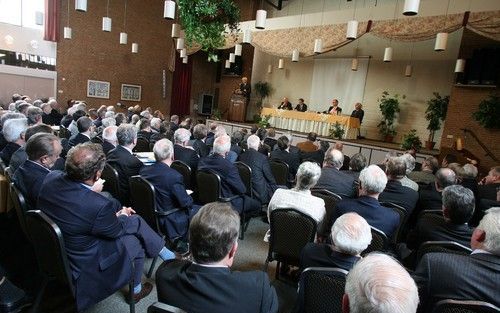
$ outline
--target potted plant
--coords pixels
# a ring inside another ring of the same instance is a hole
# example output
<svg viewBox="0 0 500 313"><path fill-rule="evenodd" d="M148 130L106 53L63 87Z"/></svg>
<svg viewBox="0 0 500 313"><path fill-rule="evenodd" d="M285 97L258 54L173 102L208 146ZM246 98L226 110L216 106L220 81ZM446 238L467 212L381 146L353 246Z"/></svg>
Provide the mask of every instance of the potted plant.
<svg viewBox="0 0 500 313"><path fill-rule="evenodd" d="M254 86L254 88L256 92L259 97L259 100L257 101L257 105L260 109L262 107L264 99L269 96L272 92L272 88L270 84L271 83L259 81Z"/></svg>
<svg viewBox="0 0 500 313"><path fill-rule="evenodd" d="M406 150L410 150L412 149L416 151L420 150L422 146L422 143L420 139L417 135L415 129L413 129L408 133L403 136L403 141L401 147L402 149Z"/></svg>
<svg viewBox="0 0 500 313"><path fill-rule="evenodd" d="M271 117L271 115L267 115L265 116L261 116L257 123L259 126L259 128L265 128L270 127L270 125L269 121Z"/></svg>
<svg viewBox="0 0 500 313"><path fill-rule="evenodd" d="M428 123L427 129L429 130L429 134L428 139L425 143L426 149L432 150L435 144L434 140L435 132L441 128L441 123L446 117L449 100L449 96L441 97L440 93L434 92L434 97L427 101L427 108L425 112L425 118L427 119Z"/></svg>
<svg viewBox="0 0 500 313"><path fill-rule="evenodd" d="M483 100L479 105L479 109L472 114L473 118L483 127L489 129L500 129L500 96L497 94L490 94L488 98Z"/></svg>
<svg viewBox="0 0 500 313"><path fill-rule="evenodd" d="M394 137L397 133L394 127L394 123L397 114L400 110L399 103L400 105L399 95L397 94L391 97L387 91L383 91L381 99L378 99L379 104L379 108L382 115L382 119L377 126L379 129L379 133L384 136L384 141L389 142L393 141ZM405 99L405 95L402 95L402 99Z"/></svg>
<svg viewBox="0 0 500 313"><path fill-rule="evenodd" d="M335 124L331 126L330 131L330 135L333 139L334 138L341 140L345 133L345 132L344 128L338 123L340 122L336 122Z"/></svg>
<svg viewBox="0 0 500 313"><path fill-rule="evenodd" d="M212 119L213 119L218 121L222 119L222 115L221 111L217 108L216 108L212 110Z"/></svg>

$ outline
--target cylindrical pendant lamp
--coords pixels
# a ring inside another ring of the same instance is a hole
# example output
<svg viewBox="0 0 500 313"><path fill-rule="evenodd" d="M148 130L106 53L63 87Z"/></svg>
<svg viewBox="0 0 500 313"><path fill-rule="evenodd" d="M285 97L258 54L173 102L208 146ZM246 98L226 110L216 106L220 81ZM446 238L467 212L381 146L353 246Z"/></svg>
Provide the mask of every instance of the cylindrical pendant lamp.
<svg viewBox="0 0 500 313"><path fill-rule="evenodd" d="M419 14L418 13L420 1L421 0L405 0L403 12L403 15L411 16Z"/></svg>
<svg viewBox="0 0 500 313"><path fill-rule="evenodd" d="M85 12L87 11L87 0L75 0L75 7L76 11Z"/></svg>
<svg viewBox="0 0 500 313"><path fill-rule="evenodd" d="M267 11L265 10L257 10L256 15L255 28L260 29L265 29L266 20L267 16Z"/></svg>
<svg viewBox="0 0 500 313"><path fill-rule="evenodd" d="M187 56L187 50L188 49L184 48L180 50L180 57L183 58Z"/></svg>
<svg viewBox="0 0 500 313"><path fill-rule="evenodd" d="M128 40L128 36L127 33L123 32L120 32L120 37L119 37L120 39L119 40L120 44L125 45L126 45Z"/></svg>
<svg viewBox="0 0 500 313"><path fill-rule="evenodd" d="M178 39L177 37L176 45L176 49L179 50L183 49L184 47L184 38L180 37Z"/></svg>
<svg viewBox="0 0 500 313"><path fill-rule="evenodd" d="M279 59L278 67L279 69L283 69L284 67L284 59Z"/></svg>
<svg viewBox="0 0 500 313"><path fill-rule="evenodd" d="M298 62L299 60L299 56L300 54L298 49L294 49L292 52L292 62Z"/></svg>
<svg viewBox="0 0 500 313"><path fill-rule="evenodd" d="M315 39L314 46L314 53L318 54L322 53L322 39Z"/></svg>
<svg viewBox="0 0 500 313"><path fill-rule="evenodd" d="M235 46L235 50L234 54L237 56L241 56L242 54L242 45L240 44L236 44Z"/></svg>
<svg viewBox="0 0 500 313"><path fill-rule="evenodd" d="M358 70L359 60L357 58L353 58L351 64L351 69L352 71L356 71Z"/></svg>
<svg viewBox="0 0 500 313"><path fill-rule="evenodd" d="M384 52L384 56L383 61L386 62L390 62L392 61L393 53L393 48L391 47L386 47Z"/></svg>
<svg viewBox="0 0 500 313"><path fill-rule="evenodd" d="M267 69L267 73L269 74L272 73L272 66L273 65L269 64Z"/></svg>
<svg viewBox="0 0 500 313"><path fill-rule="evenodd" d="M138 53L139 48L139 44L137 43L132 43L132 53Z"/></svg>
<svg viewBox="0 0 500 313"><path fill-rule="evenodd" d="M348 22L347 27L346 38L349 40L353 40L357 38L358 25L359 25L358 21L354 20L352 20Z"/></svg>
<svg viewBox="0 0 500 313"><path fill-rule="evenodd" d="M435 46L434 50L437 51L443 51L446 49L448 37L448 33L441 32L443 33L438 33L436 36Z"/></svg>
<svg viewBox="0 0 500 313"><path fill-rule="evenodd" d="M245 29L243 33L243 37L242 42L245 44L250 44L252 39L252 35L250 29Z"/></svg>
<svg viewBox="0 0 500 313"><path fill-rule="evenodd" d="M231 62L228 60L226 60L225 63L225 68L228 69L231 67Z"/></svg>
<svg viewBox="0 0 500 313"><path fill-rule="evenodd" d="M235 55L234 53L230 53L229 55L229 59L230 63L235 63Z"/></svg>
<svg viewBox="0 0 500 313"><path fill-rule="evenodd" d="M102 20L102 30L106 32L111 32L112 24L112 19L108 17L103 17Z"/></svg>
<svg viewBox="0 0 500 313"><path fill-rule="evenodd" d="M167 19L174 19L175 17L175 13L176 5L174 1L170 0L166 0L164 3L164 18Z"/></svg>
<svg viewBox="0 0 500 313"><path fill-rule="evenodd" d="M405 76L407 77L411 77L412 75L412 64L411 66L410 64L406 66L405 71Z"/></svg>
<svg viewBox="0 0 500 313"><path fill-rule="evenodd" d="M463 73L465 69L465 65L466 61L465 59L457 59L455 69L455 73Z"/></svg>
<svg viewBox="0 0 500 313"><path fill-rule="evenodd" d="M183 58L182 57L182 62L183 64L187 64L188 62L188 56L187 56Z"/></svg>
<svg viewBox="0 0 500 313"><path fill-rule="evenodd" d="M69 27L64 27L64 39L72 39L72 29Z"/></svg>
<svg viewBox="0 0 500 313"><path fill-rule="evenodd" d="M180 24L174 23L173 22L172 27L171 37L175 39L180 37L181 28Z"/></svg>

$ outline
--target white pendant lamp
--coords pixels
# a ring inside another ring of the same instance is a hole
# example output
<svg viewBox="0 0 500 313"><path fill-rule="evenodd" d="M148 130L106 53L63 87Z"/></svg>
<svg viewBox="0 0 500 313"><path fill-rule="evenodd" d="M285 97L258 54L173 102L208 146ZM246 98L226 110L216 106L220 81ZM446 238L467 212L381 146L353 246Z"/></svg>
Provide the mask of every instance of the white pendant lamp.
<svg viewBox="0 0 500 313"><path fill-rule="evenodd" d="M418 14L420 0L405 0L404 4L403 15L409 16L413 16Z"/></svg>
<svg viewBox="0 0 500 313"><path fill-rule="evenodd" d="M359 62L358 58L353 58L351 64L351 69L352 71L356 71L358 70Z"/></svg>
<svg viewBox="0 0 500 313"><path fill-rule="evenodd" d="M294 49L292 52L292 62L298 62L299 60L299 56L300 54L298 49Z"/></svg>
<svg viewBox="0 0 500 313"><path fill-rule="evenodd" d="M405 72L405 76L407 77L411 77L412 75L412 65L408 64L407 66L406 64Z"/></svg>
<svg viewBox="0 0 500 313"><path fill-rule="evenodd" d="M237 56L241 56L242 54L242 45L240 44L236 44L235 46L235 50L234 54Z"/></svg>
<svg viewBox="0 0 500 313"><path fill-rule="evenodd" d="M176 6L175 2L171 0L166 0L164 3L164 18L166 19L170 19L170 20L175 18L175 14Z"/></svg>
<svg viewBox="0 0 500 313"><path fill-rule="evenodd" d="M319 54L322 53L322 39L315 39L314 46L314 52L315 54Z"/></svg>
<svg viewBox="0 0 500 313"><path fill-rule="evenodd" d="M384 56L383 61L386 62L390 62L392 61L393 53L393 48L391 47L386 47L384 52Z"/></svg>
<svg viewBox="0 0 500 313"><path fill-rule="evenodd" d="M230 63L235 63L235 55L234 53L230 53L229 55L229 59Z"/></svg>
<svg viewBox="0 0 500 313"><path fill-rule="evenodd" d="M347 26L346 39L351 40L353 40L357 38L357 35L359 22L355 20L352 20L348 22Z"/></svg>
<svg viewBox="0 0 500 313"><path fill-rule="evenodd" d="M139 48L139 44L137 43L132 43L132 53L138 53Z"/></svg>
<svg viewBox="0 0 500 313"><path fill-rule="evenodd" d="M72 29L69 27L64 27L64 39L72 39Z"/></svg>
<svg viewBox="0 0 500 313"><path fill-rule="evenodd" d="M75 9L76 11L85 12L87 11L87 0L75 0Z"/></svg>
<svg viewBox="0 0 500 313"><path fill-rule="evenodd" d="M245 44L250 44L252 39L252 35L250 29L245 29L243 33L243 37L242 42Z"/></svg>
<svg viewBox="0 0 500 313"><path fill-rule="evenodd" d="M284 69L284 59L279 59L278 66L279 69Z"/></svg>
<svg viewBox="0 0 500 313"><path fill-rule="evenodd" d="M177 37L176 46L176 50L180 50L184 48L184 38L180 37L178 39Z"/></svg>
<svg viewBox="0 0 500 313"><path fill-rule="evenodd" d="M120 32L120 34L119 41L121 45L126 45L128 40L128 34L124 32Z"/></svg>
<svg viewBox="0 0 500 313"><path fill-rule="evenodd" d="M273 65L269 64L267 69L267 73L269 74L272 73L272 66Z"/></svg>
<svg viewBox="0 0 500 313"><path fill-rule="evenodd" d="M438 33L436 36L435 46L434 50L437 51L443 51L446 49L448 37L448 33L441 32L443 33Z"/></svg>
<svg viewBox="0 0 500 313"><path fill-rule="evenodd" d="M255 28L260 29L265 29L266 20L267 16L267 11L265 10L257 10L256 15Z"/></svg>
<svg viewBox="0 0 500 313"><path fill-rule="evenodd" d="M187 56L187 50L188 49L184 48L180 50L180 57L183 58Z"/></svg>
<svg viewBox="0 0 500 313"><path fill-rule="evenodd" d="M180 37L181 28L180 24L174 23L172 25L171 37L175 39Z"/></svg>
<svg viewBox="0 0 500 313"><path fill-rule="evenodd" d="M225 63L225 68L228 69L231 67L231 62L228 60L226 60Z"/></svg>
<svg viewBox="0 0 500 313"><path fill-rule="evenodd" d="M465 59L457 59L454 73L463 73L465 69L465 65L466 61Z"/></svg>
<svg viewBox="0 0 500 313"><path fill-rule="evenodd" d="M187 56L183 58L182 57L182 62L183 64L187 64L188 62L188 56Z"/></svg>
<svg viewBox="0 0 500 313"><path fill-rule="evenodd" d="M103 17L102 20L102 30L106 32L111 32L112 24L112 19L108 17Z"/></svg>

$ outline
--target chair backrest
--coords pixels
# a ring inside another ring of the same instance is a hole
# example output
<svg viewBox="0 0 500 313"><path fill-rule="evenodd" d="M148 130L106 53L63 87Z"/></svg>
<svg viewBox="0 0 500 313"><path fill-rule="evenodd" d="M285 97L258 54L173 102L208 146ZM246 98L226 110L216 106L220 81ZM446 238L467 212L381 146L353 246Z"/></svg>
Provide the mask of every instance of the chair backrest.
<svg viewBox="0 0 500 313"><path fill-rule="evenodd" d="M416 265L425 254L434 252L449 253L464 255L470 255L473 251L469 248L456 242L450 241L428 241L421 244L418 250L417 254Z"/></svg>
<svg viewBox="0 0 500 313"><path fill-rule="evenodd" d="M403 239L403 233L404 233L407 220L407 210L402 207L398 205L391 202L381 202L379 203L383 206L391 209L399 215L400 219L399 224L394 236L393 237L393 242L398 243Z"/></svg>
<svg viewBox="0 0 500 313"><path fill-rule="evenodd" d="M28 208L23 195L13 183L11 183L10 186L10 193L13 204L21 229L28 240L30 239L28 235L28 233L26 223L26 213L28 210Z"/></svg>
<svg viewBox="0 0 500 313"><path fill-rule="evenodd" d="M137 140L136 146L134 147L133 152L149 152L150 150L149 146L149 142L146 138L138 137Z"/></svg>
<svg viewBox="0 0 500 313"><path fill-rule="evenodd" d="M12 179L14 174L12 171L11 167L6 167L4 171L4 174L7 180L7 183L10 185L12 183Z"/></svg>
<svg viewBox="0 0 500 313"><path fill-rule="evenodd" d="M61 126L59 130L59 137L62 138L69 139L71 136L71 132L66 128Z"/></svg>
<svg viewBox="0 0 500 313"><path fill-rule="evenodd" d="M169 305L160 302L156 302L147 308L147 313L187 313L187 312L179 308Z"/></svg>
<svg viewBox="0 0 500 313"><path fill-rule="evenodd" d="M101 178L105 180L104 186L103 187L103 191L106 191L110 193L114 198L119 199L121 199L120 198L119 175L116 169L113 168L110 164L106 163L101 175Z"/></svg>
<svg viewBox="0 0 500 313"><path fill-rule="evenodd" d="M310 313L331 312L342 312L342 301L345 288L346 276L348 273L346 270L338 268L328 268L312 267L304 270L300 276L299 289L299 296L300 312Z"/></svg>
<svg viewBox="0 0 500 313"><path fill-rule="evenodd" d="M92 138L91 141L93 143L103 144L103 142L104 142L102 137L98 136L96 136Z"/></svg>
<svg viewBox="0 0 500 313"><path fill-rule="evenodd" d="M155 189L153 185L145 179L138 175L129 178L130 193L132 208L147 222L150 227L158 233L161 233L156 214L156 208Z"/></svg>
<svg viewBox="0 0 500 313"><path fill-rule="evenodd" d="M288 164L280 160L271 160L270 162L269 160L270 167L277 184L280 185L286 186L288 181L289 173L289 168Z"/></svg>
<svg viewBox="0 0 500 313"><path fill-rule="evenodd" d="M46 215L37 209L36 211L28 211L26 214L26 223L29 236L34 248L40 271L50 279L54 279L68 286L74 296L74 287L72 281L71 271L67 257L62 233L58 226Z"/></svg>
<svg viewBox="0 0 500 313"><path fill-rule="evenodd" d="M445 300L442 300L436 303L432 312L433 313L496 313L500 312L500 308L499 308L494 305L487 302L481 301L469 301L471 300L464 301L454 300L449 299Z"/></svg>
<svg viewBox="0 0 500 313"><path fill-rule="evenodd" d="M312 217L294 209L276 209L270 212L270 229L269 250L268 259L286 263L290 265L299 266L299 261L300 253L303 247L308 243L314 241L317 229L317 223Z"/></svg>
<svg viewBox="0 0 500 313"><path fill-rule="evenodd" d="M441 218L443 218L442 211L443 210L422 210L418 215L417 220L420 219L425 216L432 219L437 218L443 219Z"/></svg>
<svg viewBox="0 0 500 313"><path fill-rule="evenodd" d="M333 224L334 223L333 218L335 214L336 203L343 199L339 195L325 189L313 188L311 190L311 194L324 200L325 204L326 214L323 220L322 226L320 230L318 230L318 234L324 237L329 235Z"/></svg>
<svg viewBox="0 0 500 313"><path fill-rule="evenodd" d="M198 169L196 174L198 190L198 201L202 204L219 201L221 193L221 180L218 174L211 170Z"/></svg>
<svg viewBox="0 0 500 313"><path fill-rule="evenodd" d="M234 163L238 170L240 177L242 180L246 188L246 195L250 196L251 197L253 196L252 177L252 171L250 167L246 164L240 161L238 161Z"/></svg>
<svg viewBox="0 0 500 313"><path fill-rule="evenodd" d="M191 183L192 175L192 171L189 165L179 160L174 160L170 166L170 167L180 173L183 177L184 184L186 189L188 189L193 190L192 181Z"/></svg>
<svg viewBox="0 0 500 313"><path fill-rule="evenodd" d="M386 251L388 246L388 238L385 234L385 233L378 229L374 227L371 227L372 240L370 244L361 254L363 256L371 252L376 251Z"/></svg>

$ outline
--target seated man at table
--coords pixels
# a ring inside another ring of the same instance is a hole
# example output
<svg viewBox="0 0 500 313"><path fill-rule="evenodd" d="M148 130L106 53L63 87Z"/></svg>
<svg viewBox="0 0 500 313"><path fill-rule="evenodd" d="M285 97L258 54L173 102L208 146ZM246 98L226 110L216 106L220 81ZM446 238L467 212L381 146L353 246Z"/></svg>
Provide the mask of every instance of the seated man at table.
<svg viewBox="0 0 500 313"><path fill-rule="evenodd" d="M303 98L299 98L298 101L299 101L295 108L296 111L302 112L306 112L307 110L307 106L304 102L304 99Z"/></svg>
<svg viewBox="0 0 500 313"><path fill-rule="evenodd" d="M261 271L239 272L230 270L238 249L238 236L240 225L239 216L226 204L214 202L203 206L192 220L189 229L189 241L193 261L179 260L163 263L156 272L156 282L159 301L178 307L190 313L203 313L207 312L228 313L236 312L241 313L274 313L278 311L278 299L274 288L270 283L267 273Z"/></svg>
<svg viewBox="0 0 500 313"><path fill-rule="evenodd" d="M338 101L337 99L333 99L332 102L332 106L329 107L328 110L323 113L326 113L334 115L340 115L342 112L342 107L341 109L338 105Z"/></svg>
<svg viewBox="0 0 500 313"><path fill-rule="evenodd" d="M289 101L287 97L284 97L282 102L281 103L278 107L278 109L289 110L293 110L293 106Z"/></svg>

